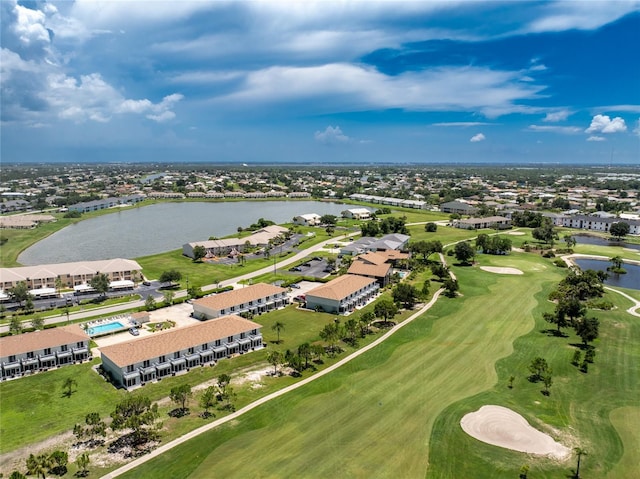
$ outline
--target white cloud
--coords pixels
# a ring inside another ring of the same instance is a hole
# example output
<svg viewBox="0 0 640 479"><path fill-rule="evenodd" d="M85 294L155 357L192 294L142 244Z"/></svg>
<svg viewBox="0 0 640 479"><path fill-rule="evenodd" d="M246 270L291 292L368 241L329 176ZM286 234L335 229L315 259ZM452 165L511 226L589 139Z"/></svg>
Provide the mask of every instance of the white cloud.
<svg viewBox="0 0 640 479"><path fill-rule="evenodd" d="M126 99L114 88L102 79L100 74L81 75L80 80L61 74L53 74L48 76L48 88L45 93L47 101L61 119L72 120L79 123L89 120L99 122L108 122L114 114L144 114L149 119L159 122L163 122L175 118L175 113L170 109L184 97L180 94L174 94L167 96L159 103L154 103L147 99L138 100Z"/></svg>
<svg viewBox="0 0 640 479"><path fill-rule="evenodd" d="M314 135L315 140L321 143L329 145L338 144L342 144L350 142L350 138L344 134L339 126L334 127L332 126L328 126L324 131L316 131Z"/></svg>
<svg viewBox="0 0 640 479"><path fill-rule="evenodd" d="M564 31L572 29L592 30L596 29L638 9L638 3L634 1L588 1L558 1L543 3L540 11L524 30L528 32L545 32Z"/></svg>
<svg viewBox="0 0 640 479"><path fill-rule="evenodd" d="M598 142L607 140L606 139L606 138L599 136L593 135L589 137L588 137L586 141Z"/></svg>
<svg viewBox="0 0 640 479"><path fill-rule="evenodd" d="M559 111L548 112L543 120L545 122L558 122L566 120L571 113L569 110L557 110Z"/></svg>
<svg viewBox="0 0 640 479"><path fill-rule="evenodd" d="M586 133L604 133L606 134L622 132L628 130L624 121L621 117L616 117L612 119L608 116L598 114L593 117L590 127L585 130Z"/></svg>
<svg viewBox="0 0 640 479"><path fill-rule="evenodd" d="M232 104L236 106L244 104L253 109L257 103L271 103L317 99L316 108L322 111L329 108L345 111L354 110L399 108L414 111L440 111L453 110L460 111L479 110L488 115L512 113L525 107L514 103L527 99L538 98L543 87L519 82L520 72L498 71L477 67L451 67L407 72L391 76L366 66L338 63L309 67L287 67L277 66L249 73L238 91L212 101Z"/></svg>
<svg viewBox="0 0 640 479"><path fill-rule="evenodd" d="M20 41L26 46L31 46L35 44L48 44L50 41L49 33L45 26L45 14L38 10L33 10L17 4L14 9L16 20L13 28Z"/></svg>
<svg viewBox="0 0 640 479"><path fill-rule="evenodd" d="M551 132L565 134L576 134L582 132L582 129L578 127L547 125L529 125L527 129L530 131L543 132Z"/></svg>
<svg viewBox="0 0 640 479"><path fill-rule="evenodd" d="M486 138L484 134L480 133L479 133L475 135L470 139L470 142L480 142L485 140Z"/></svg>
<svg viewBox="0 0 640 479"><path fill-rule="evenodd" d="M634 134L640 137L640 118L639 118L636 123L636 125L633 131Z"/></svg>
<svg viewBox="0 0 640 479"><path fill-rule="evenodd" d="M434 123L430 126L445 127L467 127L478 126L491 125L495 125L495 123L483 122L442 122L438 123Z"/></svg>

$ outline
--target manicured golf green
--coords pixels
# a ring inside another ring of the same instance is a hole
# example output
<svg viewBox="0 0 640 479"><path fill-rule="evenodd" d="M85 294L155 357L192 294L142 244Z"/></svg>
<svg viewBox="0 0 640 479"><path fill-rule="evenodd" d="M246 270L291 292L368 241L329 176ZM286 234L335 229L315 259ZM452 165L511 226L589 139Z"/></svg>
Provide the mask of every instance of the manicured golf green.
<svg viewBox="0 0 640 479"><path fill-rule="evenodd" d="M498 380L495 365L499 359L512 355L514 340L524 335L541 334L533 330L535 319L548 305L545 300L549 290L562 276L534 254L516 259L526 271L523 276L510 276L487 273L476 268L457 269L464 296L455 300L442 298L429 313L400 331L389 340L335 372L250 412L233 423L205 434L143 465L124 477L180 478L237 477L424 477L428 470L430 443L440 439L432 437L432 427L441 412L453 404L493 388ZM545 400L539 393L534 399Z"/></svg>

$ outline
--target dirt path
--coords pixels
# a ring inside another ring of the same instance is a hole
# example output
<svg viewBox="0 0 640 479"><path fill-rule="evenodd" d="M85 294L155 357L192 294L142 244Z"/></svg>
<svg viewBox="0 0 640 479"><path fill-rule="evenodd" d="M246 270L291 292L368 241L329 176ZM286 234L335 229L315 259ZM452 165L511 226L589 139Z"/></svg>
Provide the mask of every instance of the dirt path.
<svg viewBox="0 0 640 479"><path fill-rule="evenodd" d="M434 305L442 291L441 289L435 292L431 300L418 311L376 340L324 370L316 374L257 400L235 412L192 431L155 449L149 454L139 458L119 468L104 476L103 479L111 479L119 476L187 441L195 437L230 421L234 420L248 412L271 400L286 394L322 377L339 368L385 341L402 328L423 314Z"/></svg>

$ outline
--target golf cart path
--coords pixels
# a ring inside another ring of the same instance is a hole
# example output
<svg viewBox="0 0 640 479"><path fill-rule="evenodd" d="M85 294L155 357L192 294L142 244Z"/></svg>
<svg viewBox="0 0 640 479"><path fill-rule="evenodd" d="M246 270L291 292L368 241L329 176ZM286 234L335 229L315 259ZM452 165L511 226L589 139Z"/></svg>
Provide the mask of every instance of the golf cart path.
<svg viewBox="0 0 640 479"><path fill-rule="evenodd" d="M135 468L173 448L191 439L237 418L267 402L299 388L326 375L341 367L385 341L402 328L429 310L437 300L443 290L439 288L429 302L408 318L368 345L358 350L322 371L316 374L268 395L253 402L233 413L183 435L157 448L150 453L135 460L121 467L102 477L102 479L111 479L119 476Z"/></svg>

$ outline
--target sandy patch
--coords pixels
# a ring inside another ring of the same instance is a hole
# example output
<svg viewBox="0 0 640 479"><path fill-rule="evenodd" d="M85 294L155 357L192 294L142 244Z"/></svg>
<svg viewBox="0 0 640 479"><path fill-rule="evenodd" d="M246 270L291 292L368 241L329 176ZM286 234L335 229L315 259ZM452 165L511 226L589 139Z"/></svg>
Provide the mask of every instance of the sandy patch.
<svg viewBox="0 0 640 479"><path fill-rule="evenodd" d="M481 270L493 273L502 274L521 275L524 273L520 270L515 268L505 267L497 267L483 266L479 268L481 269Z"/></svg>
<svg viewBox="0 0 640 479"><path fill-rule="evenodd" d="M532 427L521 415L505 407L492 405L487 405L472 413L466 414L461 421L461 427L469 435L483 442L508 449L526 453L549 456L558 459L566 458L570 453L570 449L555 441L549 436Z"/></svg>
<svg viewBox="0 0 640 479"><path fill-rule="evenodd" d="M519 236L525 235L525 233L523 232L518 231L515 231L507 233L510 235Z"/></svg>

